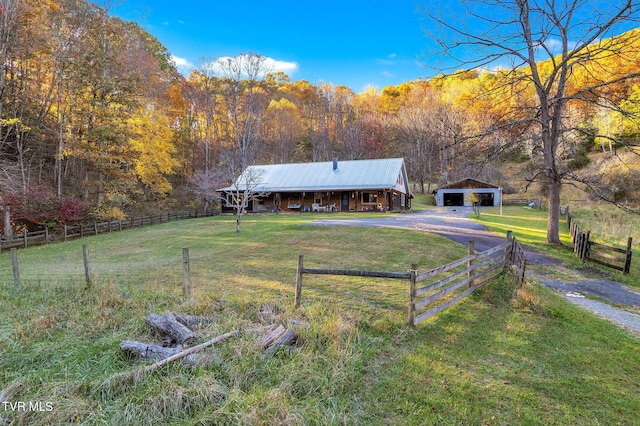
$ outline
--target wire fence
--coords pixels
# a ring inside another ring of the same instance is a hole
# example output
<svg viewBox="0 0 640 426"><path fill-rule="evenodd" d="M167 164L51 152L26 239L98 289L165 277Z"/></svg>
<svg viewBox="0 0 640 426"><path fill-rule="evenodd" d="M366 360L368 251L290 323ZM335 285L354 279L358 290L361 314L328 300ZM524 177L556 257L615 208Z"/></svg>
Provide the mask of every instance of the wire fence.
<svg viewBox="0 0 640 426"><path fill-rule="evenodd" d="M96 222L52 227L46 226L41 230L21 233L7 239L4 234L0 239L0 252L12 249L26 248L46 244L71 240L93 235L123 231L131 229L154 225L177 220L181 220L214 216L217 212L209 210L184 210L186 211L171 212L135 218L126 219L114 221Z"/></svg>

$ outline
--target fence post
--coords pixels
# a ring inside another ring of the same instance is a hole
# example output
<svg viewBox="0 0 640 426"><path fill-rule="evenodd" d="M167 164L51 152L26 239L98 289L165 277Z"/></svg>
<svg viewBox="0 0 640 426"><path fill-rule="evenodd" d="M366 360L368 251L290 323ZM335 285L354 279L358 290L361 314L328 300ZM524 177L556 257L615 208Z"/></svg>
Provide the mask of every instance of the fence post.
<svg viewBox="0 0 640 426"><path fill-rule="evenodd" d="M416 325L414 323L415 321L415 303L416 293L417 271L417 264L412 264L410 272L410 299L409 303L408 316L409 324L412 328Z"/></svg>
<svg viewBox="0 0 640 426"><path fill-rule="evenodd" d="M581 250L580 255L580 260L585 263L588 259L589 244L590 236L590 231L587 231L584 235L583 233L583 238Z"/></svg>
<svg viewBox="0 0 640 426"><path fill-rule="evenodd" d="M508 245L505 251L505 258L504 262L505 268L511 261L512 263L514 249L513 240L513 232L509 229L506 234L506 241Z"/></svg>
<svg viewBox="0 0 640 426"><path fill-rule="evenodd" d="M304 266L303 267L304 258L304 254L299 254L298 259L297 276L296 280L295 295L295 302L294 304L295 308L299 308L301 296L302 286L302 277Z"/></svg>
<svg viewBox="0 0 640 426"><path fill-rule="evenodd" d="M91 286L92 282L92 276L90 262L89 252L88 245L84 244L83 245L82 247L83 251L83 257L85 273L86 282L87 286Z"/></svg>
<svg viewBox="0 0 640 426"><path fill-rule="evenodd" d="M14 278L14 282L16 285L20 284L20 278L18 261L17 254L17 249L15 248L11 248L12 264L13 274Z"/></svg>
<svg viewBox="0 0 640 426"><path fill-rule="evenodd" d="M184 297L187 298L191 296L190 268L189 259L189 248L184 246L182 250L183 254L183 265L184 287Z"/></svg>
<svg viewBox="0 0 640 426"><path fill-rule="evenodd" d="M630 271L631 262L632 256L632 252L631 248L632 244L632 236L628 237L628 241L626 251L626 256L625 265L623 273L627 275Z"/></svg>
<svg viewBox="0 0 640 426"><path fill-rule="evenodd" d="M468 245L468 255L471 256L475 254L475 245L474 240L469 240ZM474 264L475 260L476 259L472 259L468 261L467 267L470 268ZM473 280L470 280L468 284L469 288L473 286ZM469 271L468 273L468 277L470 277L473 275L473 271Z"/></svg>
<svg viewBox="0 0 640 426"><path fill-rule="evenodd" d="M24 248L27 248L28 246L28 233L26 229L23 234L24 244Z"/></svg>

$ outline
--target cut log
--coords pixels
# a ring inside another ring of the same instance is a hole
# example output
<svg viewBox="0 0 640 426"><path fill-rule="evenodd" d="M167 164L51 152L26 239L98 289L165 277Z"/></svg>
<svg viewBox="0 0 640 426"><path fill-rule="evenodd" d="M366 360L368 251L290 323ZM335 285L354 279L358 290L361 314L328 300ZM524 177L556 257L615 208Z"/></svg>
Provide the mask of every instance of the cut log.
<svg viewBox="0 0 640 426"><path fill-rule="evenodd" d="M297 337L295 333L291 330L288 329L282 334L264 351L264 355L268 356L274 353L282 346L290 345L295 341Z"/></svg>
<svg viewBox="0 0 640 426"><path fill-rule="evenodd" d="M267 332L258 342L261 349L264 350L271 346L276 339L286 332L285 327L281 325L277 326L273 325L267 330Z"/></svg>
<svg viewBox="0 0 640 426"><path fill-rule="evenodd" d="M178 322L193 330L195 328L199 328L212 323L216 322L216 318L212 317L202 316L195 316L187 315L173 314Z"/></svg>
<svg viewBox="0 0 640 426"><path fill-rule="evenodd" d="M172 341L184 346L190 346L197 342L197 337L193 331L183 324L177 321L176 317L173 314L169 313L163 316L152 313L146 317L145 322L150 326L164 335L170 337Z"/></svg>
<svg viewBox="0 0 640 426"><path fill-rule="evenodd" d="M181 347L165 347L160 345L144 343L130 340L123 340L120 345L120 349L128 355L128 356L140 358L144 360L161 360L177 354L185 350ZM200 361L200 354L193 354L186 357L184 360L191 364L198 364Z"/></svg>
<svg viewBox="0 0 640 426"><path fill-rule="evenodd" d="M261 349L263 350L265 355L272 355L280 346L292 344L297 339L296 333L292 330L286 329L284 326L280 325L276 327L272 326L269 330L258 342Z"/></svg>

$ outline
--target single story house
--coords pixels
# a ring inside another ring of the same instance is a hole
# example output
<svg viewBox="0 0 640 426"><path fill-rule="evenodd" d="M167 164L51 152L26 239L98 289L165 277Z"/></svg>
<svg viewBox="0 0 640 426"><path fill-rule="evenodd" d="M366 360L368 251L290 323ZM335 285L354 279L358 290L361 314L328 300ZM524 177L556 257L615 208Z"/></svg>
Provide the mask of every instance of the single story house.
<svg viewBox="0 0 640 426"><path fill-rule="evenodd" d="M472 206L470 195L474 193L481 206L499 206L501 198L501 187L474 179L467 178L442 186L434 191L436 206Z"/></svg>
<svg viewBox="0 0 640 426"><path fill-rule="evenodd" d="M413 196L410 190L407 174L403 158L341 161L334 157L333 161L249 166L237 180L239 189L244 190L247 182L254 181L250 186L253 197L247 211L259 212L280 211L288 212L339 211L395 211L410 210ZM237 190L234 185L217 191L231 195Z"/></svg>

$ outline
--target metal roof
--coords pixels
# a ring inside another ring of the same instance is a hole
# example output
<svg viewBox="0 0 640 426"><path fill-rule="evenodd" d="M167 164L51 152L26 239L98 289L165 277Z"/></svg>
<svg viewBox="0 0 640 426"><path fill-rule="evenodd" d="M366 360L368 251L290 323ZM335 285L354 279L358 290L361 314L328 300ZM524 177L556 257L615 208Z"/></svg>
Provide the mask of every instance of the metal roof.
<svg viewBox="0 0 640 426"><path fill-rule="evenodd" d="M238 181L241 188L247 180L247 176L256 176L260 173L259 184L252 189L256 191L281 192L300 192L381 189L398 189L405 193L410 194L403 158L392 158L386 159L337 161L337 167L334 171L334 161L269 165L256 165L248 167ZM235 190L233 186L221 190Z"/></svg>
<svg viewBox="0 0 640 426"><path fill-rule="evenodd" d="M464 189L471 188L475 189L480 188L493 188L497 189L500 187L493 184L484 182L473 178L465 178L442 186L436 190L451 189Z"/></svg>

